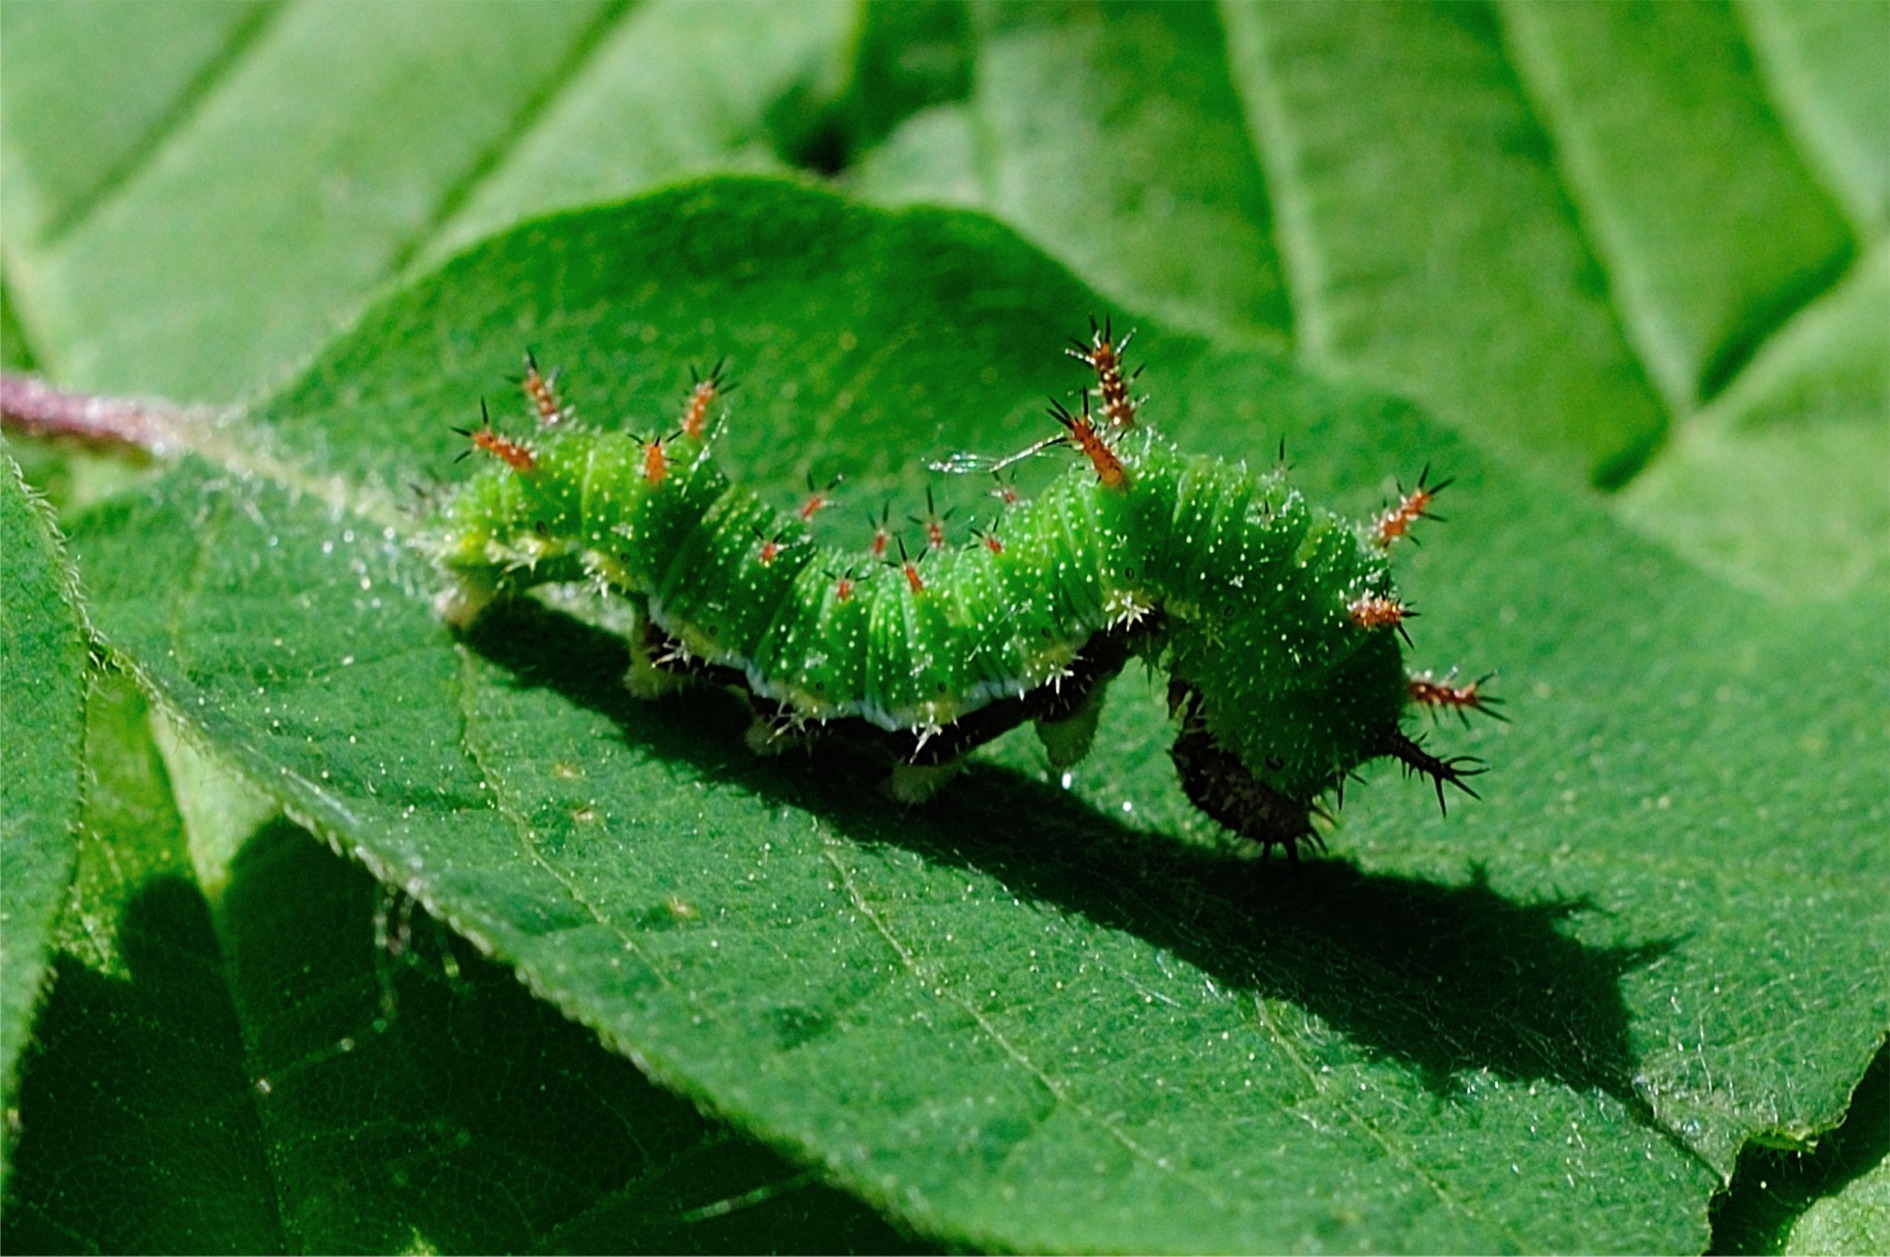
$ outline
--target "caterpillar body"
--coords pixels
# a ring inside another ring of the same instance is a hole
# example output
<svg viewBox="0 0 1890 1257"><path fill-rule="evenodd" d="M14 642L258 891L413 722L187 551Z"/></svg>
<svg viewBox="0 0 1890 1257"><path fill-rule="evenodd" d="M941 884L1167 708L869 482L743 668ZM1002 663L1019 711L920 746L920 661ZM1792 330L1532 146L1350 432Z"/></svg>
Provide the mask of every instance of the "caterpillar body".
<svg viewBox="0 0 1890 1257"><path fill-rule="evenodd" d="M432 532L439 561L454 583L440 604L449 621L464 625L492 600L550 582L590 582L640 612L627 684L644 697L703 680L740 687L756 705L756 748L775 749L807 736L838 735L877 746L894 764L888 792L917 802L949 775L966 751L1026 721L1034 722L1054 767L1074 765L1090 748L1105 685L1135 657L1165 671L1179 733L1171 752L1186 793L1206 814L1267 850L1321 843L1311 820L1359 764L1388 755L1436 783L1464 789L1478 762L1432 755L1401 724L1414 707L1490 712L1494 701L1472 685L1405 671L1406 608L1394 590L1387 556L1444 486L1425 480L1376 518L1355 523L1308 503L1278 468L1263 471L1182 450L1142 421L1108 327L1075 344L1097 377L1076 412L1051 403L1062 432L1026 451L1067 444L1083 456L1032 501L1005 490L1001 527L951 547L936 514L924 521L929 544L917 556L889 554L884 515L871 550L852 554L816 541L808 521L831 497L819 489L799 512L780 512L727 479L714 460L710 411L726 389L720 367L695 382L676 434L652 439L576 426L529 359L525 391L542 424L527 441L497 435L488 422L468 437L493 460L442 504Z"/></svg>

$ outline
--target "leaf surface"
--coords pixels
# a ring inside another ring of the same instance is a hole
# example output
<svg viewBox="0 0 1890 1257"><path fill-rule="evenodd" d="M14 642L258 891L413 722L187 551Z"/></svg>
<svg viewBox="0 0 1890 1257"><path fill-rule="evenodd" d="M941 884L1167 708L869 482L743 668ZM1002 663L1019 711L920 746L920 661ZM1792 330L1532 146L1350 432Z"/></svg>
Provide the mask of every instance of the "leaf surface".
<svg viewBox="0 0 1890 1257"><path fill-rule="evenodd" d="M1835 195L1846 205L1859 232L1880 240L1890 223L1890 83L1880 70L1890 56L1890 5L1878 0L1842 5L1802 5L1783 0L1741 0L1738 9L1772 100Z"/></svg>
<svg viewBox="0 0 1890 1257"><path fill-rule="evenodd" d="M1575 5L1513 0L1499 9L1506 37L1552 142L1577 212L1601 254L1625 328L1672 412L1685 416L1714 393L1774 327L1842 272L1854 248L1849 228L1808 171L1763 96L1737 19L1728 6L1643 4Z"/></svg>
<svg viewBox="0 0 1890 1257"><path fill-rule="evenodd" d="M0 444L0 551L5 554L6 588L0 603L0 692L6 738L6 770L0 777L0 992L0 1079L9 1106L13 1104L15 1064L27 1041L33 1008L45 975L50 935L76 860L75 828L83 791L82 748L86 685L87 648L71 577L47 508L26 489L6 447Z"/></svg>
<svg viewBox="0 0 1890 1257"><path fill-rule="evenodd" d="M811 469L846 472L870 496L950 448L1010 449L1041 432L1034 398L1077 381L1058 371L1054 342L1094 298L1008 233L975 216L877 213L779 183L721 181L531 227L473 253L386 305L267 408L266 458L238 466L186 461L151 495L95 513L78 539L104 630L179 710L251 777L666 1082L790 1149L892 1214L953 1241L1030 1248L1699 1248L1707 1193L1752 1134L1830 1127L1890 1018L1875 963L1884 950L1877 844L1884 818L1882 599L1825 605L1815 622L1740 597L1618 530L1598 508L1488 458L1408 408L1296 373L1272 356L1143 329L1158 419L1188 445L1267 457L1284 434L1310 491L1358 511L1427 459L1459 476L1452 522L1408 561L1405 583L1424 604L1423 661L1502 669L1514 725L1450 739L1498 762L1484 801L1440 820L1421 791L1374 783L1333 841L1342 857L1291 881L1231 858L1171 783L1158 702L1127 681L1072 798L1043 781L1029 747L1008 743L934 807L905 814L880 802L862 770L749 760L733 710L633 704L617 686L621 644L555 611L525 607L456 643L426 606L437 584L392 498L405 480L447 470L473 401L513 369L521 342L565 366L583 414L643 431L668 421L689 363L733 353L745 384L723 453L738 470L785 493Z"/></svg>
<svg viewBox="0 0 1890 1257"><path fill-rule="evenodd" d="M793 343L849 320L821 294L859 302L874 285L835 250L811 250L812 323L772 314L737 351L786 393L833 399L804 436L798 406L743 393L730 458L787 496L808 472L852 471L850 520L897 488L902 510L917 502L913 466L957 447L1002 452L1039 431L1028 399L1064 385L1020 330L1078 331L1084 313L1142 311L1158 405L1244 415L1255 400L1182 361L1203 347L1156 331L1293 337L1300 362L1320 374L1360 373L1424 401L1509 479L1518 459L1568 484L1635 474L1607 509L1683 562L1628 583L1573 565L1668 627L1597 615L1590 602L1535 604L1508 566L1483 584L1483 551L1446 562L1469 508L1407 561L1439 662L1494 663L1533 687L1535 672L1449 624L1421 573L1445 563L1449 585L1521 622L1571 616L1623 653L1527 699L1556 713L1578 692L1634 712L1690 701L1669 652L1685 636L1700 657L1814 680L1789 703L1738 671L1712 687L1738 717L1689 758L1730 775L1712 823L1744 835L1750 813L1810 815L1834 830L1879 819L1886 784L1857 765L1883 756L1855 702L1881 703L1890 500L1884 232L1890 208L1890 4L1747 0L1674 9L1454 5L1220 7L1219 24L1165 7L673 3L667 0L560 10L463 3L336 24L319 4L135 3L0 5L0 356L65 382L214 400L279 388L384 286L529 213L592 203L697 171L798 168L890 203L945 202L983 207L1076 269L1107 301L1055 279L1007 344L893 347L915 404L877 408L878 368ZM560 327L552 360L600 364L578 390L591 418L648 427L668 421L678 353L711 362L740 320L701 330L696 284L738 284L715 252L657 231L692 267L690 294L638 326L654 345L591 358L592 333L642 277L620 272L586 318L540 277L520 274L499 316L456 305L457 339L379 323L358 337L412 340L405 396L371 413L383 432L358 429L347 401L371 354L328 378L339 405L303 388L334 437L278 413L279 436L239 427L219 463L408 534L394 499L446 469L472 395L502 396L519 345ZM1169 784L1159 703L1124 684L1111 713L1123 760L1073 790L1134 828L1207 838ZM1828 1124L1855 1039L1882 1029L1873 1004L1799 1077L1783 1063L1742 1092L1729 1122L1767 1144L1795 1145ZM134 481L98 459L22 447L18 457L64 513ZM1522 531L1562 545L1514 549L1513 564L1554 567L1601 528L1624 569L1652 560L1586 513L1564 534L1538 519L1576 506L1542 485ZM1336 486L1360 510L1446 447L1429 435L1401 454L1373 445ZM1528 799L1545 808L1596 727L1579 704ZM1829 927L1773 909L1754 948L1828 955ZM1796 630L1839 649L1784 658L1772 613L1727 604L1752 595L1790 607ZM1827 1010L1834 985L1773 958L1758 969ZM1775 1170L1742 1156L1729 1200L1777 1195ZM947 249L944 280L988 303L992 277ZM1800 1049L1764 1016L1801 1024L1762 999L1750 1015L1786 1062ZM1205 441L1271 458L1277 423L1256 440L1203 428ZM1822 264L1835 205L1852 240L1846 268ZM1846 700L1806 714L1826 673L1849 665ZM989 760L1036 778L1042 765L1025 745L995 747ZM1600 93L1569 93L1598 72L1581 27L1611 48ZM1831 756L1849 760L1830 798L1805 784ZM1874 888L1882 869L1836 861L1828 877ZM1226 340L1204 359L1237 374L1259 370ZM1309 412L1353 414L1322 385L1298 396ZM866 247L867 268L909 283L910 265ZM766 275L782 260L735 247L726 257ZM1036 276L1042 259L1000 251L998 265ZM1735 1076L1702 1049L1706 1092ZM425 419L418 441L390 455L388 436ZM1391 805L1377 789L1342 834ZM218 873L199 854L196 880L216 901ZM1751 236L1735 207L1763 209L1767 231ZM1417 805L1393 852L1428 823ZM1302 477L1323 470L1296 434ZM982 304L939 325L983 321ZM1594 929L1580 911L1555 928ZM862 414L872 439L845 439ZM766 236L785 255L806 242Z"/></svg>
<svg viewBox="0 0 1890 1257"><path fill-rule="evenodd" d="M1786 1251L1796 1257L1871 1252L1890 1245L1890 1164L1881 1163L1833 1196L1815 1203L1793 1229Z"/></svg>
<svg viewBox="0 0 1890 1257"><path fill-rule="evenodd" d="M132 172L242 52L266 22L269 6L260 0L219 3L155 3L26 4L11 7L5 16L6 74L0 77L0 108L8 117L7 137L0 144L6 177L0 199L6 210L10 244L56 238Z"/></svg>
<svg viewBox="0 0 1890 1257"><path fill-rule="evenodd" d="M1222 9L1237 82L1268 177L1301 349L1313 362L1364 371L1509 451L1607 485L1629 477L1658 442L1668 420L1606 299L1605 280L1559 184L1546 139L1528 106L1491 12L1477 5L1258 6L1230 3Z"/></svg>
<svg viewBox="0 0 1890 1257"><path fill-rule="evenodd" d="M1662 459L1623 492L1618 505L1624 517L1707 569L1772 596L1799 600L1840 599L1854 589L1890 585L1890 494L1883 492L1890 465L1890 315L1890 246L1881 246L1834 290L1801 312L1766 345L1733 385L1679 433Z"/></svg>
<svg viewBox="0 0 1890 1257"><path fill-rule="evenodd" d="M807 139L796 122L835 92L842 49L852 29L856 7L836 0L805 0L785 5L757 5L740 0L649 0L619 15L572 74L548 86L544 108L506 148L445 226L425 246L434 261L492 231L543 212L627 196L675 179L719 170L785 170L796 146Z"/></svg>
<svg viewBox="0 0 1890 1257"><path fill-rule="evenodd" d="M17 1104L19 1139L6 1205L7 1246L18 1251L281 1252L286 1247L277 1218L236 1016L220 973L219 951L207 903L195 884L184 830L169 795L165 771L146 729L146 703L126 676L111 673L100 680L86 714L86 762L93 776L80 828L79 861L58 927L54 985L36 1020L32 1045L23 1059Z"/></svg>
<svg viewBox="0 0 1890 1257"><path fill-rule="evenodd" d="M578 51L602 6L584 0L563 5L420 3L354 11L318 4L287 5L104 200L49 248L19 258L13 279L33 294L43 362L72 384L193 399L228 399L266 372L311 352L364 293L395 271L415 240L452 208L465 185L510 141L521 111ZM293 107L306 91L324 103L318 111ZM272 317L255 317L259 301Z"/></svg>
<svg viewBox="0 0 1890 1257"><path fill-rule="evenodd" d="M1209 5L1134 4L1104 6L1032 4L980 6L971 45L978 73L963 106L919 115L859 172L853 182L865 194L891 204L943 200L985 209L1036 241L1120 303L1170 316L1170 320L1285 336L1292 330L1265 185L1241 119L1220 25Z"/></svg>
<svg viewBox="0 0 1890 1257"><path fill-rule="evenodd" d="M87 757L96 774L82 829L82 858L54 960L59 980L45 1002L20 1080L17 1165L7 1200L7 1242L19 1251L742 1251L781 1246L809 1251L902 1251L907 1241L865 1209L664 1092L419 909L284 820L266 821L223 857L221 876L191 872L214 858L172 805L171 770L147 731L147 706L124 676L107 678L90 708ZM182 782L202 795L203 770Z"/></svg>

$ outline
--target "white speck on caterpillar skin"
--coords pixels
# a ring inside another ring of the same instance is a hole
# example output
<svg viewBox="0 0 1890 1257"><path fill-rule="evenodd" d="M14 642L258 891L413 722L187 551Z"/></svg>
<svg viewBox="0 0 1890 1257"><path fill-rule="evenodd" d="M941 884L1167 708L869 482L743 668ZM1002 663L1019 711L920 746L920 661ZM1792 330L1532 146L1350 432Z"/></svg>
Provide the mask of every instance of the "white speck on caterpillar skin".
<svg viewBox="0 0 1890 1257"><path fill-rule="evenodd" d="M539 425L529 441L497 432L483 409L480 427L460 431L489 461L439 505L429 536L450 585L435 602L442 619L463 630L497 601L547 582L589 581L636 612L627 685L641 699L707 683L743 691L756 708L747 743L762 755L825 740L866 748L892 765L883 792L910 806L945 788L969 750L1025 722L1035 725L1055 772L1067 773L1092 747L1106 685L1134 658L1165 674L1177 736L1171 754L1186 794L1203 812L1267 852L1324 846L1316 827L1360 764L1387 756L1431 780L1439 799L1484 768L1471 758L1433 754L1402 727L1414 710L1497 715L1485 684L1405 668L1411 610L1392 585L1388 553L1424 520L1449 480L1431 481L1429 468L1374 519L1350 522L1311 504L1289 483L1283 455L1267 470L1180 450L1150 426L1109 320L1070 350L1095 375L1076 408L1049 402L1058 431L1013 456L954 455L934 468L997 474L992 522L952 525L928 492L916 554L890 527L891 503L871 515L864 554L815 542L809 523L835 503L835 480L783 513L727 481L712 455L732 386L725 359L692 376L676 430L652 437L585 428L529 353L521 389ZM1002 473L1018 462L1062 446L1079 457L1033 501Z"/></svg>

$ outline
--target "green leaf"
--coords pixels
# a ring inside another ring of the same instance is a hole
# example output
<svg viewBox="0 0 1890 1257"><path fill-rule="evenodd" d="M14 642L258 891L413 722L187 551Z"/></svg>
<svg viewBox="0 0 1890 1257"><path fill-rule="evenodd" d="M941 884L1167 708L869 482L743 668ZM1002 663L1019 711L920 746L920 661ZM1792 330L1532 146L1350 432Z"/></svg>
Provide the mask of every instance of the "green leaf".
<svg viewBox="0 0 1890 1257"><path fill-rule="evenodd" d="M1738 8L1770 96L1830 188L1847 207L1860 234L1879 240L1890 225L1890 80L1881 71L1890 57L1890 4L1875 0L1837 5L1803 5L1784 0L1741 0Z"/></svg>
<svg viewBox="0 0 1890 1257"><path fill-rule="evenodd" d="M799 106L833 78L852 9L836 0L765 7L661 0L633 7L592 0L547 6L516 0L426 1L355 12L319 3L287 3L267 13L209 5L11 5L4 47L7 183L35 211L8 225L7 263L41 366L71 385L228 401L306 358L379 287L419 257L435 258L526 213L618 196L700 169L769 167L796 141ZM94 150L74 142L73 117L81 132L115 140ZM62 230L45 238L30 229L57 214Z"/></svg>
<svg viewBox="0 0 1890 1257"><path fill-rule="evenodd" d="M54 985L35 1023L33 1042L22 1063L17 1118L20 1135L4 1213L8 1247L18 1251L282 1252L283 1248L236 1019L220 973L220 956L207 905L192 880L189 854L158 755L145 729L146 704L126 677L103 677L86 714L86 761L94 777L85 805L78 869L60 926Z"/></svg>
<svg viewBox="0 0 1890 1257"><path fill-rule="evenodd" d="M223 399L287 379L383 285L516 216L633 192L684 172L800 165L901 203L940 199L994 208L1120 303L1178 327L1287 331L1314 370L1358 371L1429 403L1473 444L1581 479L1618 480L1667 431L1614 509L1685 562L1633 587L1632 605L1697 608L1701 653L1790 676L1770 614L1697 597L1697 571L1799 606L1794 616L1846 649L1802 661L1817 676L1851 659L1853 697L1881 695L1886 526L1882 242L1890 206L1890 5L1750 1L1644 14L1661 25L1619 34L1629 9L1545 13L1502 5L1225 7L1220 34L1175 9L996 9L910 8L639 3L553 13L461 4L339 23L312 5L0 5L0 356L72 383ZM950 445L1013 449L1006 424L1029 409L1008 381L1049 388L1043 361L1001 345L927 356L903 345L914 381L989 420L953 438L926 409L875 419L876 442L836 454L838 418L793 449L758 426L734 433L742 461L773 482L847 464L867 497ZM1735 776L1713 820L1743 833L1742 807L1840 829L1862 823L1806 785L1787 805L1769 789L1813 780L1802 759L1882 760L1877 743L1844 749L1860 720L1772 701L1738 675L1714 687L1744 714L1699 755ZM468 396L501 391L502 362L565 305L552 298L468 320L485 340L450 342L434 360L468 365L378 412L393 432L425 415L427 471L445 469L447 422L466 426ZM299 430L267 474L331 500L366 501L381 527L418 456ZM1141 825L1201 835L1167 782L1159 712L1123 694L1112 726L1141 773L1075 787L1107 810L1132 802ZM676 361L663 355L587 358L575 315L558 359L601 364L581 391L592 418L664 421ZM1598 620L1644 668L1584 673L1549 691L1556 714L1572 689L1641 710L1675 694L1660 631L1625 617ZM1820 1055L1805 1092L1787 1064L1771 1076L1777 1123L1761 1089L1744 1093L1754 1137L1792 1143L1829 1124L1847 1053ZM19 455L64 510L128 480L43 448ZM1842 276L1795 269L1831 215L1803 190L1801 165L1848 218L1859 258ZM1537 26L1612 28L1619 51L1603 90L1578 100L1551 90L1593 55ZM1197 346L1151 340L1158 403L1227 407L1227 383L1194 389L1178 362ZM1426 632L1533 682L1535 672L1449 627L1423 588ZM1463 592L1526 621L1592 610L1530 604L1504 579ZM712 360L731 324L680 343L670 332L701 312L680 300L656 327L665 346ZM1427 439L1398 460L1374 446L1347 484L1411 469L1443 447ZM1001 206L987 198L990 170L1057 173ZM1099 299L1061 289L1032 306L1070 329ZM1727 206L1769 204L1761 248L1741 250ZM1653 387L1692 373L1708 386L1697 414ZM773 379L797 389L821 362L784 347ZM1575 719L1542 771L1560 772L1592 728ZM1260 324L1244 323L1241 302L1270 286L1286 296ZM1578 542L1565 538L1514 560L1551 567ZM1242 96L1244 135L1218 105L1229 83ZM1034 774L1030 752L1005 746L992 759ZM1617 537L1607 553L1639 565L1647 553ZM788 346L801 332L779 316L765 335ZM1262 200L1255 205L1242 159L1264 173ZM1256 368L1234 355L1205 359L1232 373ZM329 214L332 197L382 216ZM1296 434L1303 475L1323 463ZM1796 920L1760 917L1796 945ZM300 206L335 230L286 222ZM722 262L697 249L695 282ZM1637 171L1622 153L1665 154ZM810 293L833 276L803 272Z"/></svg>
<svg viewBox="0 0 1890 1257"><path fill-rule="evenodd" d="M1219 23L1208 5L1082 4L980 6L975 87L962 111L922 113L860 170L854 183L864 194L893 204L943 200L991 211L1085 276L1115 301L1166 315L1171 322L1287 334L1291 323L1274 248L1266 188L1241 123Z"/></svg>
<svg viewBox="0 0 1890 1257"><path fill-rule="evenodd" d="M464 204L427 244L426 256L434 261L490 232L545 211L620 198L687 175L720 170L782 170L796 145L808 140L796 118L833 92L855 8L837 0L799 0L794 4L758 5L742 0L649 0L618 16L573 74L552 86L543 107L476 183Z"/></svg>
<svg viewBox="0 0 1890 1257"><path fill-rule="evenodd" d="M1851 1098L1850 1111L1841 1125L1809 1142L1788 1137L1759 1139L1743 1150L1730 1186L1713 1201L1713 1242L1708 1251L1733 1254L1778 1254L1813 1243L1836 1243L1846 1229L1856 1232L1872 1226L1870 1201L1874 1188L1863 1180L1879 1174L1890 1147L1890 1047L1881 1047ZM1883 1247L1882 1243L1854 1242L1833 1251L1872 1252Z"/></svg>
<svg viewBox="0 0 1890 1257"><path fill-rule="evenodd" d="M846 97L850 148L863 149L878 141L905 119L927 108L964 99L970 89L975 54L972 44L972 17L966 0L916 0L899 4L867 4L860 7L857 39Z"/></svg>
<svg viewBox="0 0 1890 1257"><path fill-rule="evenodd" d="M396 486L449 468L460 426L529 345L562 364L584 413L639 428L667 422L689 363L733 353L745 385L723 455L784 494L808 469L848 472L870 497L951 448L1010 449L1040 431L1035 398L1073 383L1054 348L1095 299L1007 232L976 216L875 213L780 183L720 181L522 229L391 301L266 408L268 457L218 466L188 459L147 496L96 512L76 539L104 633L242 771L653 1073L913 1225L954 1242L1030 1248L1700 1248L1708 1193L1750 1137L1829 1129L1890 1020L1877 969L1886 944L1877 853L1885 820L1883 597L1868 593L1808 615L1751 602L1620 531L1597 506L1484 455L1403 405L1296 373L1272 356L1143 329L1156 417L1188 445L1266 458L1284 434L1310 491L1358 510L1428 459L1458 476L1452 522L1407 562L1428 661L1502 669L1513 725L1440 737L1496 761L1484 802L1440 820L1422 792L1375 780L1321 862L1295 882L1229 857L1171 782L1155 694L1126 682L1070 798L1013 742L929 809L900 813L844 762L755 762L739 746L740 714L713 704L639 706L620 690L621 643L557 612L524 608L457 643L427 610L438 579L408 546Z"/></svg>
<svg viewBox="0 0 1890 1257"><path fill-rule="evenodd" d="M286 821L265 822L237 851L214 903L205 900L190 876L197 841L187 843L137 692L120 676L105 683L92 707L87 756L98 776L86 813L84 855L50 994L21 1078L18 1163L4 1214L11 1251L741 1251L788 1243L813 1251L899 1251L905 1242L869 1212L663 1092L420 910Z"/></svg>
<svg viewBox="0 0 1890 1257"><path fill-rule="evenodd" d="M1508 0L1499 9L1510 48L1552 141L1578 214L1594 240L1627 330L1672 411L1684 416L1713 395L1776 325L1841 274L1853 251L1850 231L1812 178L1764 100L1736 17L1725 4L1571 4Z"/></svg>
<svg viewBox="0 0 1890 1257"><path fill-rule="evenodd" d="M382 886L290 825L280 824L256 835L239 854L218 917L228 955L233 998L243 1023L284 1226L303 1251L745 1251L787 1241L816 1251L903 1250L900 1238L870 1213L649 1083L630 1063L601 1050L594 1035L533 998L508 970L483 958L397 891Z"/></svg>
<svg viewBox="0 0 1890 1257"><path fill-rule="evenodd" d="M1491 11L1476 5L1319 6L1228 4L1222 8L1238 88L1268 177L1301 351L1315 363L1358 370L1421 401L1488 444L1605 485L1627 480L1656 446L1667 421L1607 302L1606 283L1560 185L1547 140L1531 113Z"/></svg>
<svg viewBox="0 0 1890 1257"><path fill-rule="evenodd" d="M1890 361L1884 330L1890 323L1890 246L1880 246L1834 290L1806 309L1770 340L1734 385L1677 435L1664 456L1620 496L1622 516L1709 570L1773 596L1795 599L1843 598L1859 587L1890 585L1890 494L1885 494L1885 470L1890 464Z"/></svg>
<svg viewBox="0 0 1890 1257"><path fill-rule="evenodd" d="M29 370L32 365L32 356L23 331L16 316L12 299L3 278L0 278L0 365L9 370Z"/></svg>
<svg viewBox="0 0 1890 1257"><path fill-rule="evenodd" d="M1882 1251L1890 1247L1890 1162L1880 1162L1876 1167L1846 1187L1833 1198L1815 1203L1793 1229L1786 1251L1796 1257L1819 1257Z"/></svg>
<svg viewBox="0 0 1890 1257"><path fill-rule="evenodd" d="M270 6L260 0L179 3L174 0L95 0L91 3L11 5L4 16L6 74L0 76L0 108L10 121L0 151L6 177L0 187L12 245L51 240L80 219L144 161L266 25Z"/></svg>
<svg viewBox="0 0 1890 1257"><path fill-rule="evenodd" d="M9 1109L14 1102L13 1076L46 968L51 930L77 858L75 834L83 787L81 754L85 707L87 647L72 580L47 508L27 490L5 446L0 444L0 552L5 554L5 595L0 600L0 691L6 734L6 768L0 777L0 974L0 1080Z"/></svg>
<svg viewBox="0 0 1890 1257"><path fill-rule="evenodd" d="M29 308L41 362L72 383L195 398L230 398L268 369L310 352L371 287L390 275L514 134L522 109L565 73L599 19L601 5L587 0L548 7L525 3L411 4L353 11L320 4L289 5L253 36L242 57L210 68L218 77L117 179L111 192L46 249L18 257L12 276ZM50 17L48 37L64 44L85 38L76 18ZM29 111L41 127L59 126L59 114ZM26 65L40 60L31 46L20 55ZM136 79L115 69L116 80L130 87Z"/></svg>

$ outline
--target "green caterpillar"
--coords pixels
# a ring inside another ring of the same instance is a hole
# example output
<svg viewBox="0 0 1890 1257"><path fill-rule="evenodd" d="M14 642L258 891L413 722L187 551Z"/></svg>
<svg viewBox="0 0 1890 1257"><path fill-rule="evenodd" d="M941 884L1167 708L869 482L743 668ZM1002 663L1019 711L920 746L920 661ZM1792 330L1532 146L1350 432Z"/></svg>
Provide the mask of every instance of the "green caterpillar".
<svg viewBox="0 0 1890 1257"><path fill-rule="evenodd" d="M751 743L766 751L810 735L843 736L877 746L894 764L887 790L906 802L926 798L972 747L1032 720L1056 768L1071 766L1089 750L1106 684L1134 657L1165 670L1179 734L1171 752L1187 795L1212 818L1269 850L1321 842L1311 820L1357 765L1387 755L1433 780L1438 793L1483 769L1475 760L1433 756L1400 727L1412 707L1490 711L1493 701L1471 685L1407 672L1402 658L1407 610L1392 587L1387 551L1426 511L1443 484L1420 484L1375 518L1354 523L1308 504L1283 474L1183 452L1142 422L1111 331L1105 326L1074 352L1097 376L1077 413L1051 403L1063 433L1033 448L1066 444L1084 456L1033 502L1009 501L999 529L952 549L933 520L927 554L888 563L884 526L866 556L815 543L808 523L826 494L789 516L728 481L712 459L711 410L724 391L720 367L695 383L677 434L655 440L578 428L528 354L524 388L541 421L529 443L482 428L464 434L495 460L444 502L433 530L439 561L455 582L440 604L449 621L466 625L493 599L548 582L590 581L640 612L628 684L641 697L705 680L745 689L759 715Z"/></svg>

